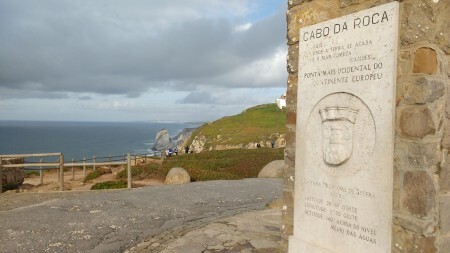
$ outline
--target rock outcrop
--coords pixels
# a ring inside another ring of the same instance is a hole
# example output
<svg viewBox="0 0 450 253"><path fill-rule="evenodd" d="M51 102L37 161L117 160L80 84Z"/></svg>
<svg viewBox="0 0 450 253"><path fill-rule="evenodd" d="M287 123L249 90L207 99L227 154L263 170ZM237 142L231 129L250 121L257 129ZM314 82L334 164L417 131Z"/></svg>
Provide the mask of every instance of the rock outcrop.
<svg viewBox="0 0 450 253"><path fill-rule="evenodd" d="M196 128L184 128L177 136L173 137L173 143L177 146L179 150L182 150L186 144L187 141L190 137L193 132Z"/></svg>
<svg viewBox="0 0 450 253"><path fill-rule="evenodd" d="M2 188L4 189L0 189L0 191L4 191L14 189L19 187L23 183L25 174L24 173L24 169L20 167L17 168L1 168L2 172L2 177L0 180L2 180ZM23 158L18 158L20 159L3 159L2 162L4 164L19 164L24 162Z"/></svg>
<svg viewBox="0 0 450 253"><path fill-rule="evenodd" d="M192 133L196 128L184 128L179 134L172 138L171 138L169 133L167 129L162 129L157 133L153 147L151 149L154 151L161 151L166 149L178 147L179 150L182 150L186 143Z"/></svg>
<svg viewBox="0 0 450 253"><path fill-rule="evenodd" d="M165 180L165 184L185 184L190 182L190 176L187 171L182 168L178 167L174 167L176 168L172 168L167 175Z"/></svg>
<svg viewBox="0 0 450 253"><path fill-rule="evenodd" d="M173 143L172 139L170 137L169 133L167 129L162 129L157 133L153 147L151 149L155 151L161 151L172 147Z"/></svg>
<svg viewBox="0 0 450 253"><path fill-rule="evenodd" d="M271 147L271 141L267 140L258 142L247 143L233 144L215 144L215 146L210 146L206 149L205 145L208 141L204 135L197 135L192 142L189 149L197 153L204 151L217 150L240 149L252 149L257 148L257 144L260 144L260 147ZM274 139L275 143L274 148L282 148L286 147L285 134L274 134L269 138L265 139Z"/></svg>
<svg viewBox="0 0 450 253"><path fill-rule="evenodd" d="M275 160L266 165L259 173L258 176L258 178L281 178L283 175L283 171L285 164L284 160Z"/></svg>

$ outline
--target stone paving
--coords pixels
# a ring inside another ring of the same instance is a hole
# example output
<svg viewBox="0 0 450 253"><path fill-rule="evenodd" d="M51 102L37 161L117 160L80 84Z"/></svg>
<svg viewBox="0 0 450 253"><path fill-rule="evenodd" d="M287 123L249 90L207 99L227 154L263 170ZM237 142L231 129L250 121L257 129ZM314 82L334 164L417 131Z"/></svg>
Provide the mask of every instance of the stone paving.
<svg viewBox="0 0 450 253"><path fill-rule="evenodd" d="M150 244L142 248L142 252L160 252L164 250L175 250L179 245L176 239L183 238L212 224L218 224L223 228L233 229L236 223L245 224L243 220L237 222L233 220L236 215L245 214L267 209L267 204L282 197L281 179L246 179L228 181L222 180L192 183L173 186L169 185L146 187L129 190L118 190L78 192L32 193L20 193L0 194L0 253L39 252L64 252L121 253L138 245L142 242L153 240ZM255 215L252 223L244 227L237 227L235 232L231 231L229 236L217 234L216 241L205 239L201 245L207 245L201 250L200 246L185 245L185 249L196 246L199 252L239 252L246 247L254 252L264 252L258 241L252 237L237 239L233 235L251 236L256 231L247 228L257 227L258 220ZM279 224L273 231L279 233ZM214 223L222 219L227 219L221 223ZM197 252L193 249L181 252Z"/></svg>
<svg viewBox="0 0 450 253"><path fill-rule="evenodd" d="M127 253L151 253L155 252L164 253L223 253L227 252L258 253L275 253L280 252L279 247L280 239L281 213L280 209L268 209L260 211L254 211L234 216L213 221L208 224L193 224L189 227L178 228L167 232L149 239L125 252Z"/></svg>

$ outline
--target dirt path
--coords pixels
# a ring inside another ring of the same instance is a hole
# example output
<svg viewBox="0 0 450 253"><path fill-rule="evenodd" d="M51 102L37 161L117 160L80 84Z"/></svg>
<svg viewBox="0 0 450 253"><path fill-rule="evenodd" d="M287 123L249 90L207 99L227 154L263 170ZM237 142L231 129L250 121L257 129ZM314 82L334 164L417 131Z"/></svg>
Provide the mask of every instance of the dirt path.
<svg viewBox="0 0 450 253"><path fill-rule="evenodd" d="M89 182L83 182L85 177L82 169L75 168L73 177L72 172L70 167L64 174L64 186L65 190L79 191L80 190L90 190L93 185L97 183L116 180L117 174L125 168L122 166L118 167L112 167L111 172L103 175ZM59 185L57 171L55 169L44 171L43 184L40 185L40 175L31 175L25 179L22 185L19 189L8 191L9 192L46 192L59 191ZM160 185L164 183L161 179L145 179L132 181L133 188L145 186ZM92 172L92 169L86 169L86 175L90 172ZM143 164L143 159L138 161L138 164Z"/></svg>

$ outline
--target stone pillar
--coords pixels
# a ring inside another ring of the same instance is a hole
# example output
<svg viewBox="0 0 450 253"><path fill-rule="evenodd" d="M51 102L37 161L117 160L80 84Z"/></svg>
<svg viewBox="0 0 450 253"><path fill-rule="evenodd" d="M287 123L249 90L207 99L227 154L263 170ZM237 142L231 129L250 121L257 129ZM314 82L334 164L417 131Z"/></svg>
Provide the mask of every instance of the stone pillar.
<svg viewBox="0 0 450 253"><path fill-rule="evenodd" d="M450 147L450 99L449 87L450 33L449 25L450 1L444 0L406 0L400 1L400 44L398 49L396 119L394 171L393 178L394 185L393 200L393 225L392 252L406 252L410 253L431 252L443 253L450 251L450 156L448 151ZM287 128L285 156L287 167L284 174L283 197L282 252L287 252L288 237L293 234L295 151L297 104L298 72L298 53L299 29L321 22L393 1L389 0L289 0L287 15L287 43L289 48L287 58L287 70L289 74L287 85Z"/></svg>

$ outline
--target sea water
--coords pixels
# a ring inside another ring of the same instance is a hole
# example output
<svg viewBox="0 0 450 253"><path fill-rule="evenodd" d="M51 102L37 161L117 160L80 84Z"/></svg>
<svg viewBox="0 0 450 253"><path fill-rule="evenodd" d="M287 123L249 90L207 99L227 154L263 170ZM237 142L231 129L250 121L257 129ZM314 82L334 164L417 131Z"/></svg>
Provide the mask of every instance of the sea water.
<svg viewBox="0 0 450 253"><path fill-rule="evenodd" d="M127 153L138 154L152 153L151 149L158 131L164 128L168 130L171 136L175 136L184 128L198 127L199 123L155 123L133 122L52 122L30 121L0 121L0 154L22 154L45 153L63 153L66 161L75 160L80 160L84 158L116 156L120 156Z"/></svg>

